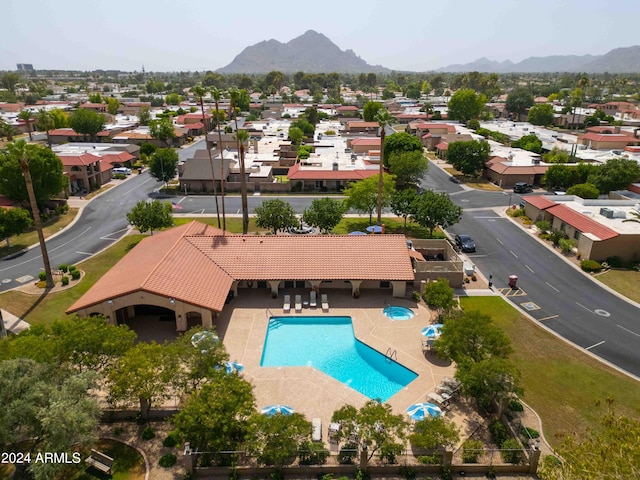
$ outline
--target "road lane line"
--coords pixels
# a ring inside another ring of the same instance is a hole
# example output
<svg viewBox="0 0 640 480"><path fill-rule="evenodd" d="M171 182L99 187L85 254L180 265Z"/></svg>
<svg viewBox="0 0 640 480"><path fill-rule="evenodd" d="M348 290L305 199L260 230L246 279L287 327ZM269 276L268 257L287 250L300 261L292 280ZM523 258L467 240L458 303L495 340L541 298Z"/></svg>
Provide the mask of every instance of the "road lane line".
<svg viewBox="0 0 640 480"><path fill-rule="evenodd" d="M80 237L89 231L93 227L89 227L72 239L54 248L49 249L49 252L51 252L59 249L65 246L70 243L74 242Z"/></svg>
<svg viewBox="0 0 640 480"><path fill-rule="evenodd" d="M557 318L560 316L558 315L551 315L553 316L549 316L538 319L538 321L544 321L552 319Z"/></svg>
<svg viewBox="0 0 640 480"><path fill-rule="evenodd" d="M583 305L577 302L576 303L577 305L583 308L591 313L595 313Z"/></svg>
<svg viewBox="0 0 640 480"><path fill-rule="evenodd" d="M554 290L559 293L561 291L559 290L555 287L549 283L547 282L545 282L548 286Z"/></svg>
<svg viewBox="0 0 640 480"><path fill-rule="evenodd" d="M504 243L498 238L495 239L501 244L504 245Z"/></svg>
<svg viewBox="0 0 640 480"><path fill-rule="evenodd" d="M511 250L509 250L512 255L516 258L520 258Z"/></svg>
<svg viewBox="0 0 640 480"><path fill-rule="evenodd" d="M605 341L600 341L602 342L599 342L590 346L585 348L587 350L589 350L605 343Z"/></svg>
<svg viewBox="0 0 640 480"><path fill-rule="evenodd" d="M535 274L535 272L527 265L524 266L533 274Z"/></svg>
<svg viewBox="0 0 640 480"><path fill-rule="evenodd" d="M183 202L181 201L184 201L186 198L187 197L183 197L177 202L175 203L179 204Z"/></svg>
<svg viewBox="0 0 640 480"><path fill-rule="evenodd" d="M129 227L125 227L127 228L124 228L108 234L104 236L100 237L100 240L104 240L115 241L118 239L115 240L111 238L108 238L119 233L128 231L129 229Z"/></svg>
<svg viewBox="0 0 640 480"><path fill-rule="evenodd" d="M94 254L92 253L84 252L80 251L76 251L75 253L88 256L92 256Z"/></svg>
<svg viewBox="0 0 640 480"><path fill-rule="evenodd" d="M624 327L620 325L616 325L620 328L630 333L639 337L640 337L640 334L637 333Z"/></svg>

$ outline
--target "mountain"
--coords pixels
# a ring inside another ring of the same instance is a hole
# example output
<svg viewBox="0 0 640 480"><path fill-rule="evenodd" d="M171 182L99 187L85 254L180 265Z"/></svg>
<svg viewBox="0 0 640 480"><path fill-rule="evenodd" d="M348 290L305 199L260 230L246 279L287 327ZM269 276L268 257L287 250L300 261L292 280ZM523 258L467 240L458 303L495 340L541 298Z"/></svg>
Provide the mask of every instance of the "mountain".
<svg viewBox="0 0 640 480"><path fill-rule="evenodd" d="M274 70L286 73L294 73L300 71L311 73L331 72L344 73L374 73L391 72L384 67L370 65L351 50L343 51L328 38L324 35L313 30L308 31L284 44L273 39L247 47L228 65L217 70L218 73L267 73Z"/></svg>
<svg viewBox="0 0 640 480"><path fill-rule="evenodd" d="M491 73L527 73L550 72L621 73L636 72L640 70L640 46L634 46L615 49L603 55L584 55L580 56L574 55L538 57L530 57L518 63L513 63L507 60L503 62L493 61L483 58L467 64L455 64L438 69L437 72L462 72L477 71Z"/></svg>

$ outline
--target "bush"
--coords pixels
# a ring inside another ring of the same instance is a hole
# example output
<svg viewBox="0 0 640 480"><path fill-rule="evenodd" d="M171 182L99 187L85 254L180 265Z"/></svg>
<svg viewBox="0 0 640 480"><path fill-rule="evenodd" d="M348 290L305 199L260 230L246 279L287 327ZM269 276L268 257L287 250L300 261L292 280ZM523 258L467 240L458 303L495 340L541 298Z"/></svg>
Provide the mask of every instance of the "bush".
<svg viewBox="0 0 640 480"><path fill-rule="evenodd" d="M66 273L68 270L68 265L66 264L62 264L58 266L58 269L64 273Z"/></svg>
<svg viewBox="0 0 640 480"><path fill-rule="evenodd" d="M539 432L536 430L532 428L526 427L522 427L520 433L524 438L528 439L532 439L539 438L540 436Z"/></svg>
<svg viewBox="0 0 640 480"><path fill-rule="evenodd" d="M43 272L39 272L38 277L40 281L46 281L46 272L42 271Z"/></svg>
<svg viewBox="0 0 640 480"><path fill-rule="evenodd" d="M520 444L517 439L507 439L501 446L502 450L501 453L503 460L507 463L516 464L520 464L524 459L524 453Z"/></svg>
<svg viewBox="0 0 640 480"><path fill-rule="evenodd" d="M551 223L545 220L541 220L536 222L535 221L535 226L543 233L545 233L549 231L551 227Z"/></svg>
<svg viewBox="0 0 640 480"><path fill-rule="evenodd" d="M601 264L596 261L586 259L581 261L580 266L582 270L590 273L592 272L596 273L601 271L603 269L602 268Z"/></svg>
<svg viewBox="0 0 640 480"><path fill-rule="evenodd" d="M120 436L123 432L123 428L121 427L117 427L115 428L114 429L114 433L113 431L114 436Z"/></svg>
<svg viewBox="0 0 640 480"><path fill-rule="evenodd" d="M415 470L411 467L406 465L404 465L399 468L399 473L404 476L405 479L409 480L413 480L416 478L416 474Z"/></svg>
<svg viewBox="0 0 640 480"><path fill-rule="evenodd" d="M462 457L463 463L477 463L480 456L483 452L483 445L481 441L477 440L466 440L461 447L463 448Z"/></svg>
<svg viewBox="0 0 640 480"><path fill-rule="evenodd" d="M412 294L412 299L417 302L418 302L422 299L421 298L420 292L416 291L413 291Z"/></svg>
<svg viewBox="0 0 640 480"><path fill-rule="evenodd" d="M561 239L566 237L565 236L564 232L563 232L559 230L553 230L549 235L549 240L551 240L554 246L558 246Z"/></svg>
<svg viewBox="0 0 640 480"><path fill-rule="evenodd" d="M341 464L353 464L358 452L357 449L357 445L353 443L346 443L340 450L338 456L338 462Z"/></svg>
<svg viewBox="0 0 640 480"><path fill-rule="evenodd" d="M509 432L506 426L498 419L494 419L489 425L489 431L493 442L497 445L502 445L509 437Z"/></svg>
<svg viewBox="0 0 640 480"><path fill-rule="evenodd" d="M166 468L172 467L175 463L176 463L177 459L176 455L172 454L167 454L163 456L162 456L158 462L161 467Z"/></svg>
<svg viewBox="0 0 640 480"><path fill-rule="evenodd" d="M300 465L320 465L325 464L330 452L325 449L323 444L312 442L305 442L301 447L298 456Z"/></svg>
<svg viewBox="0 0 640 480"><path fill-rule="evenodd" d="M562 252L566 254L572 252L575 245L575 242L571 239L565 239L563 238L559 240L559 246Z"/></svg>
<svg viewBox="0 0 640 480"><path fill-rule="evenodd" d="M69 273L70 273L75 270L77 270L77 267L74 265L70 265L68 268Z"/></svg>
<svg viewBox="0 0 640 480"><path fill-rule="evenodd" d="M61 282L62 286L67 286L69 283L69 277L65 275L63 277L62 275Z"/></svg>
<svg viewBox="0 0 640 480"><path fill-rule="evenodd" d="M524 408L522 404L519 400L515 399L511 399L508 403L508 409L513 412L520 412L524 411Z"/></svg>
<svg viewBox="0 0 640 480"><path fill-rule="evenodd" d="M80 278L81 274L79 270L74 270L70 272L71 276L71 277L73 280L77 280Z"/></svg>
<svg viewBox="0 0 640 480"><path fill-rule="evenodd" d="M380 458L385 461L389 464L396 464L397 462L396 460L398 455L402 453L403 448L401 444L396 444L390 443L383 446L380 451Z"/></svg>
<svg viewBox="0 0 640 480"><path fill-rule="evenodd" d="M121 173L117 173L113 175L113 178L116 179L123 180L127 178L125 174Z"/></svg>
<svg viewBox="0 0 640 480"><path fill-rule="evenodd" d="M163 441L163 446L166 447L174 447L178 442L177 438L176 438L174 433L169 433L165 439Z"/></svg>
<svg viewBox="0 0 640 480"><path fill-rule="evenodd" d="M436 465L440 464L440 458L437 454L434 454L430 455L423 455L418 457L417 460L420 464L431 465Z"/></svg>
<svg viewBox="0 0 640 480"><path fill-rule="evenodd" d="M625 264L624 260L621 257L617 256L611 256L606 258L606 263L612 268L624 268Z"/></svg>
<svg viewBox="0 0 640 480"><path fill-rule="evenodd" d="M151 427L146 427L143 431L141 435L142 439L145 440L150 440L156 437L155 433Z"/></svg>

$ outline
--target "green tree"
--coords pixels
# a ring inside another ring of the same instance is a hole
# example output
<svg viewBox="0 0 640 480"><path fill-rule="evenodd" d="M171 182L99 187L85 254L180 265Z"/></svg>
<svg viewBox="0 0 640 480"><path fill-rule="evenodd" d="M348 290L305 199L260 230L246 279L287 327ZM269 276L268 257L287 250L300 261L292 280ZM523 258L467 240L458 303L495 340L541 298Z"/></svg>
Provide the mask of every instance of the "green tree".
<svg viewBox="0 0 640 480"><path fill-rule="evenodd" d="M28 134L29 136L29 140L31 143L32 139L32 129L31 125L33 121L32 118L31 112L28 110L23 110L18 114L18 118L24 121L26 125Z"/></svg>
<svg viewBox="0 0 640 480"><path fill-rule="evenodd" d="M501 415L503 400L509 398L514 394L521 395L523 391L519 385L520 379L520 371L507 359L494 356L475 362L466 360L458 364L458 369L455 376L460 382L463 395L475 398L478 405L483 411L491 411L494 404L498 404L498 415Z"/></svg>
<svg viewBox="0 0 640 480"><path fill-rule="evenodd" d="M153 139L157 139L164 143L168 147L170 146L169 141L176 137L175 130L172 120L166 117L161 119L153 120L149 121L150 133Z"/></svg>
<svg viewBox="0 0 640 480"><path fill-rule="evenodd" d="M106 97L107 107L107 112L112 115L116 115L117 114L120 103L117 99L112 97L108 97L107 99Z"/></svg>
<svg viewBox="0 0 640 480"><path fill-rule="evenodd" d="M378 176L376 175L350 184L343 192L346 197L346 206L361 212L369 214L369 220L372 224L372 216L378 202ZM393 176L388 174L384 174L383 179L383 188L382 203L383 207L388 206L395 192L395 180Z"/></svg>
<svg viewBox="0 0 640 480"><path fill-rule="evenodd" d="M542 141L534 134L528 134L515 141L510 145L515 148L521 148L525 150L540 154L542 151Z"/></svg>
<svg viewBox="0 0 640 480"><path fill-rule="evenodd" d="M88 95L88 101L91 103L99 104L103 103L103 99L100 93L93 93Z"/></svg>
<svg viewBox="0 0 640 480"><path fill-rule="evenodd" d="M467 175L478 176L484 167L489 157L490 147L487 142L475 140L469 141L460 141L449 144L447 151L447 160L458 170Z"/></svg>
<svg viewBox="0 0 640 480"><path fill-rule="evenodd" d="M412 219L421 226L429 230L429 237L433 237L433 230L440 225L446 228L459 222L462 215L462 208L454 204L446 193L437 193L429 190L416 197L413 206Z"/></svg>
<svg viewBox="0 0 640 480"><path fill-rule="evenodd" d="M315 126L319 121L320 120L319 115L318 109L315 107L307 107L304 112L304 116L309 123Z"/></svg>
<svg viewBox="0 0 640 480"><path fill-rule="evenodd" d="M423 297L428 306L437 311L439 316L452 310L457 304L454 295L454 291L447 280L443 278L441 278L434 281L428 282L425 286Z"/></svg>
<svg viewBox="0 0 640 480"><path fill-rule="evenodd" d="M640 181L640 165L635 159L621 158L610 159L604 164L597 168L595 172L588 177L588 182L594 184L602 194L615 190L625 189L630 184Z"/></svg>
<svg viewBox="0 0 640 480"><path fill-rule="evenodd" d="M506 105L505 105L508 112L516 114L516 120L520 119L520 115L524 114L528 108L534 105L534 97L526 88L518 88L507 96Z"/></svg>
<svg viewBox="0 0 640 480"><path fill-rule="evenodd" d="M269 465L282 466L286 459L295 458L302 444L310 438L312 430L311 423L302 415L298 413L290 415L278 414L271 416L256 414L250 418L246 440L247 448L252 455L256 455L259 463Z"/></svg>
<svg viewBox="0 0 640 480"><path fill-rule="evenodd" d="M569 166L562 164L556 164L549 167L543 178L543 182L547 189L554 190L560 189L565 190L578 183L578 172L576 167Z"/></svg>
<svg viewBox="0 0 640 480"><path fill-rule="evenodd" d="M395 175L399 184L418 184L420 180L427 174L429 166L429 162L422 151L412 151L410 152L394 152L389 158L389 170L391 174Z"/></svg>
<svg viewBox="0 0 640 480"><path fill-rule="evenodd" d="M329 233L335 226L339 224L346 212L346 209L343 201L325 197L312 200L311 205L303 212L302 220L307 224L319 228L322 233Z"/></svg>
<svg viewBox="0 0 640 480"><path fill-rule="evenodd" d="M127 215L127 221L142 233L149 231L153 234L153 230L169 227L173 225L172 207L171 203L154 200L153 202L139 201Z"/></svg>
<svg viewBox="0 0 640 480"><path fill-rule="evenodd" d="M104 129L105 121L104 115L92 110L80 108L71 115L69 119L69 126L76 132L83 135L89 135L91 142L95 142L97 134Z"/></svg>
<svg viewBox="0 0 640 480"><path fill-rule="evenodd" d="M52 109L49 113L54 123L53 128L56 129L68 127L70 126L70 118L68 113L61 109Z"/></svg>
<svg viewBox="0 0 640 480"><path fill-rule="evenodd" d="M393 213L398 216L403 217L404 221L404 226L406 229L407 218L414 213L414 204L417 194L413 188L408 188L406 189L397 191L394 195L390 203L391 208Z"/></svg>
<svg viewBox="0 0 640 480"><path fill-rule="evenodd" d="M13 208L9 209L5 208L0 208L0 240L5 239L7 243L7 246L10 246L10 237L22 233L31 226L33 222L29 213L27 210L20 208Z"/></svg>
<svg viewBox="0 0 640 480"><path fill-rule="evenodd" d="M271 229L275 235L280 231L285 231L298 225L299 223L294 209L289 203L279 199L264 200L261 205L255 208L256 224L258 227Z"/></svg>
<svg viewBox="0 0 640 480"><path fill-rule="evenodd" d="M51 145L49 131L54 128L54 121L52 117L48 111L44 109L40 109L36 115L35 120L35 126L38 131L45 131L47 136L47 143L50 148Z"/></svg>
<svg viewBox="0 0 640 480"><path fill-rule="evenodd" d="M299 145L304 137L304 133L299 128L295 127L290 127L288 131L289 140L295 145Z"/></svg>
<svg viewBox="0 0 640 480"><path fill-rule="evenodd" d="M566 190L567 195L575 195L584 199L597 199L600 193L597 187L590 183L583 183L581 184L577 184L570 187Z"/></svg>
<svg viewBox="0 0 640 480"><path fill-rule="evenodd" d="M139 402L141 417L147 419L154 402L170 398L170 391L169 387L178 369L178 362L167 347L154 343L144 343L140 342L121 356L113 367L109 369L107 378L110 389L110 397L116 402Z"/></svg>
<svg viewBox="0 0 640 480"><path fill-rule="evenodd" d="M370 101L365 103L363 107L363 117L364 121L371 122L375 121L376 116L379 111L384 108L382 103L374 101Z"/></svg>
<svg viewBox="0 0 640 480"><path fill-rule="evenodd" d="M179 105L181 101L182 100L180 95L176 93L171 93L165 96L165 102L169 105L176 106L174 105Z"/></svg>
<svg viewBox="0 0 640 480"><path fill-rule="evenodd" d="M340 429L337 433L336 438L338 442L345 441L352 441L349 439L356 437L359 451L367 463L377 453L381 452L403 450L403 441L406 437L408 425L403 415L393 413L390 405L373 400L369 400L365 405L358 409L350 405L346 405L335 411L332 416L332 422L340 423Z"/></svg>
<svg viewBox="0 0 640 480"><path fill-rule="evenodd" d="M400 152L409 152L416 151L423 152L424 148L420 140L415 136L405 132L398 132L388 136L384 139L384 143L380 142L384 151L380 153L384 159L384 165L388 167L389 165L389 160L392 154Z"/></svg>
<svg viewBox="0 0 640 480"><path fill-rule="evenodd" d="M377 204L377 224L381 226L382 218L383 191L384 187L383 183L384 171L384 164L383 159L385 158L385 154L384 147L385 149L386 128L392 125L393 119L386 108L380 108L376 113L374 118L380 127L381 151L379 165L378 187Z"/></svg>
<svg viewBox="0 0 640 480"><path fill-rule="evenodd" d="M163 149L157 149L150 159L149 167L151 175L159 181L166 183L174 178L177 173L177 167L179 160L179 156L175 150L170 148Z"/></svg>
<svg viewBox="0 0 640 480"><path fill-rule="evenodd" d="M15 86L21 82L23 78L19 74L12 72L5 72L0 79L0 84L5 88L11 92L15 92Z"/></svg>
<svg viewBox="0 0 640 480"><path fill-rule="evenodd" d="M551 151L548 152L543 155L543 160L547 163L561 164L570 162L571 158L568 152L557 147L553 147Z"/></svg>
<svg viewBox="0 0 640 480"><path fill-rule="evenodd" d="M477 94L473 89L462 89L457 91L451 98L448 104L448 118L459 121L465 124L471 119L478 118L483 110L487 100L486 96L482 94Z"/></svg>
<svg viewBox="0 0 640 480"><path fill-rule="evenodd" d="M17 131L15 127L13 127L13 125L6 123L4 120L0 119L0 137L5 136L10 143L13 139L13 136L16 135Z"/></svg>
<svg viewBox="0 0 640 480"><path fill-rule="evenodd" d="M140 107L139 114L139 121L141 126L148 126L150 122L151 118L150 109L147 105Z"/></svg>
<svg viewBox="0 0 640 480"><path fill-rule="evenodd" d="M541 104L532 106L529 111L527 121L533 125L544 126L552 125L554 118L554 112L552 104Z"/></svg>
<svg viewBox="0 0 640 480"><path fill-rule="evenodd" d="M427 417L423 420L416 422L413 428L413 433L409 436L409 440L413 446L429 450L433 450L439 447L447 448L451 448L459 442L459 430L454 423L441 416L436 418L432 417Z"/></svg>

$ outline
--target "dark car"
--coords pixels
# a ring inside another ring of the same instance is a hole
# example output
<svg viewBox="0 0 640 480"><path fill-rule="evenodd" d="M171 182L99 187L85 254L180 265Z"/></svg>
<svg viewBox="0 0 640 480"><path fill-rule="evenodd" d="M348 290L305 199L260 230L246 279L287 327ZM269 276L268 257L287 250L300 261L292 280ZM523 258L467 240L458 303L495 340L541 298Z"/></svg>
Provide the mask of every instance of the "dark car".
<svg viewBox="0 0 640 480"><path fill-rule="evenodd" d="M533 190L533 186L525 182L518 182L514 184L513 189L514 193L526 193L534 191Z"/></svg>
<svg viewBox="0 0 640 480"><path fill-rule="evenodd" d="M473 239L469 235L465 234L459 234L455 236L455 242L462 252L476 252L476 245Z"/></svg>

